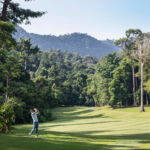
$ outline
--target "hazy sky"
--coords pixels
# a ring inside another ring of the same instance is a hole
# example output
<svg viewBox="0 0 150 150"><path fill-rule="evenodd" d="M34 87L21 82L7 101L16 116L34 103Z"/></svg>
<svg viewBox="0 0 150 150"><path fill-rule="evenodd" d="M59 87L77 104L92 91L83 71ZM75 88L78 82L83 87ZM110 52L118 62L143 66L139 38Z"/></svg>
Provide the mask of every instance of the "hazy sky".
<svg viewBox="0 0 150 150"><path fill-rule="evenodd" d="M40 18L31 20L32 25L20 25L29 32L37 33L42 34L51 34L55 35L66 34L70 33L75 32L87 33L99 39L116 39L124 36L124 31L130 28L140 28L144 32L150 32L150 0L33 0L33 2L24 2L24 0L14 0L20 3L23 7L28 8L35 10L47 11L46 15Z"/></svg>

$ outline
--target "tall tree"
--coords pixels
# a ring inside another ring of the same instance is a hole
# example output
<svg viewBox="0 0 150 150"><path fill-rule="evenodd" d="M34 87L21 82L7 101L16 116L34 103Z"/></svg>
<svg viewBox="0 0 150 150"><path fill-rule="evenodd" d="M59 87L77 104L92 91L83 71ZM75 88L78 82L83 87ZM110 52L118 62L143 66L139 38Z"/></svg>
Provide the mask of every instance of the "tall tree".
<svg viewBox="0 0 150 150"><path fill-rule="evenodd" d="M12 56L8 56L6 59L6 63L2 65L1 70L2 68L2 73L4 74L5 78L5 85L6 83L5 88L5 100L4 98L5 103L7 103L9 98L8 91L9 93L9 82L15 78L19 78L21 73L21 67L16 59L16 57Z"/></svg>
<svg viewBox="0 0 150 150"><path fill-rule="evenodd" d="M150 91L149 93L150 89L149 91L150 86L149 82L150 84L150 61L146 61L148 62L144 65L144 90L146 93L146 105L149 105L149 99Z"/></svg>
<svg viewBox="0 0 150 150"><path fill-rule="evenodd" d="M5 0L3 3L2 13L1 14L1 19L2 21L6 21L7 11L8 6L11 0Z"/></svg>
<svg viewBox="0 0 150 150"><path fill-rule="evenodd" d="M143 94L144 90L143 92L143 86L144 72L143 67L144 69L144 65L149 58L150 50L150 34L143 33L142 35L135 39L137 47L137 49L134 53L134 55L137 59L138 60L140 65L141 79L141 106L140 111L143 112L144 110L144 105Z"/></svg>
<svg viewBox="0 0 150 150"><path fill-rule="evenodd" d="M132 56L133 50L135 50L135 44L134 39L138 37L142 34L141 30L137 29L130 29L126 31L126 37L115 41L115 44L120 46L123 50L124 51L126 56L129 56L130 60L131 58L132 66L132 74L133 90L133 106L137 106L136 100L136 96L135 83L135 62L133 57Z"/></svg>
<svg viewBox="0 0 150 150"><path fill-rule="evenodd" d="M11 49L12 45L14 47L16 44L16 42L12 35L13 32L14 34L15 30L14 25L8 22L0 21L0 48L5 48L6 50Z"/></svg>
<svg viewBox="0 0 150 150"><path fill-rule="evenodd" d="M90 83L92 84L89 87L88 91L92 91L92 93L94 89L96 91L93 96L96 105L97 105L101 106L109 103L110 98L109 89L109 84L111 81L113 77L113 72L116 67L118 67L120 60L116 53L112 53L114 54L109 54L99 61L99 62L96 68L96 72L93 79L95 81Z"/></svg>
<svg viewBox="0 0 150 150"><path fill-rule="evenodd" d="M0 10L2 10L0 13L1 22L2 21L9 21L13 23L14 24L20 24L24 22L24 20L26 24L30 23L29 18L36 18L41 16L46 12L33 11L29 9L27 9L21 8L19 4L14 2L12 1L14 0L2 0L1 3L2 3L2 7L0 7ZM30 0L23 0L26 1L32 1Z"/></svg>
<svg viewBox="0 0 150 150"><path fill-rule="evenodd" d="M30 43L30 39L25 40L21 38L20 39L20 43L19 41L17 49L22 52L24 56L23 55L24 59L24 68L26 71L27 67L27 63L28 57L32 54L36 54L39 50L38 46L32 46L31 41Z"/></svg>
<svg viewBox="0 0 150 150"><path fill-rule="evenodd" d="M13 25L11 23L7 22L0 21L0 34L1 32L0 37L0 67L1 77L3 80L5 84L4 88L5 94L5 103L7 103L8 99L8 90L9 82L10 78L14 75L14 71L12 71L14 68L16 64L16 63L13 65L14 62L11 60L14 60L14 56L13 58L10 51L15 48L16 44L15 40L13 39L12 34L15 30Z"/></svg>
<svg viewBox="0 0 150 150"><path fill-rule="evenodd" d="M120 105L121 108L123 105L127 106L132 103L131 101L132 85L131 87L132 81L131 83L132 77L131 59L127 56L122 60L120 64L114 71L113 78L109 85L110 99L109 104L112 106L116 105Z"/></svg>

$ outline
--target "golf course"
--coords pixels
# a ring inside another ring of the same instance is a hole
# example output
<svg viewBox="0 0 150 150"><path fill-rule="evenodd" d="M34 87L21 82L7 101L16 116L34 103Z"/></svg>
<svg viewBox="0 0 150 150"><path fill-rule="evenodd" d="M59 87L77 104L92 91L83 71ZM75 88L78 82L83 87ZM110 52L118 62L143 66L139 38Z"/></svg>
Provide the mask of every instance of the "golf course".
<svg viewBox="0 0 150 150"><path fill-rule="evenodd" d="M0 134L0 150L112 150L123 149L127 150L130 149L139 150L150 149L150 107L145 108L146 112L139 112L139 107L135 108L114 109L107 107L58 107L60 108L51 109L55 119L53 121L45 123L40 123L38 139L37 137L36 139L34 134L30 136L28 134L32 127L32 124L20 125L13 126L13 128L10 133L4 134Z"/></svg>

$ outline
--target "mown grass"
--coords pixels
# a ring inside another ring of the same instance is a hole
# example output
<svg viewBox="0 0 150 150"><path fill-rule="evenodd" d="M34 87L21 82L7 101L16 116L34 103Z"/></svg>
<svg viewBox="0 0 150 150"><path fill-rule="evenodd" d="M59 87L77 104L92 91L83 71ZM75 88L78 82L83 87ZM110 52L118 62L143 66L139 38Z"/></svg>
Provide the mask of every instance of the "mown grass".
<svg viewBox="0 0 150 150"><path fill-rule="evenodd" d="M0 134L0 150L118 150L116 149L125 150L131 149L138 150L150 149L150 107L146 107L146 112L141 113L139 108L133 108L113 109L106 107L95 108L83 107L60 107L52 110L54 117L58 119L47 123L41 123L40 126L39 136L36 140L33 135L28 137L28 133L32 127L32 125L16 125L10 134Z"/></svg>

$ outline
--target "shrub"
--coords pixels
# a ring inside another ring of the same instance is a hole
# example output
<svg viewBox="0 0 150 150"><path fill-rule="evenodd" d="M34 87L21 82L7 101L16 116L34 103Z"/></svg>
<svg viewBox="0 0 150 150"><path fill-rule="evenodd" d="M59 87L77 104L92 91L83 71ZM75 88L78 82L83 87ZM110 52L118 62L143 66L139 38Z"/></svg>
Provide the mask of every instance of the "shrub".
<svg viewBox="0 0 150 150"><path fill-rule="evenodd" d="M9 131L12 124L13 122L14 124L15 118L13 107L11 104L5 104L1 106L0 109L0 132L8 132Z"/></svg>
<svg viewBox="0 0 150 150"><path fill-rule="evenodd" d="M40 123L41 122L50 121L54 119L52 116L51 110L49 109L43 109L45 110L41 111L39 118Z"/></svg>

